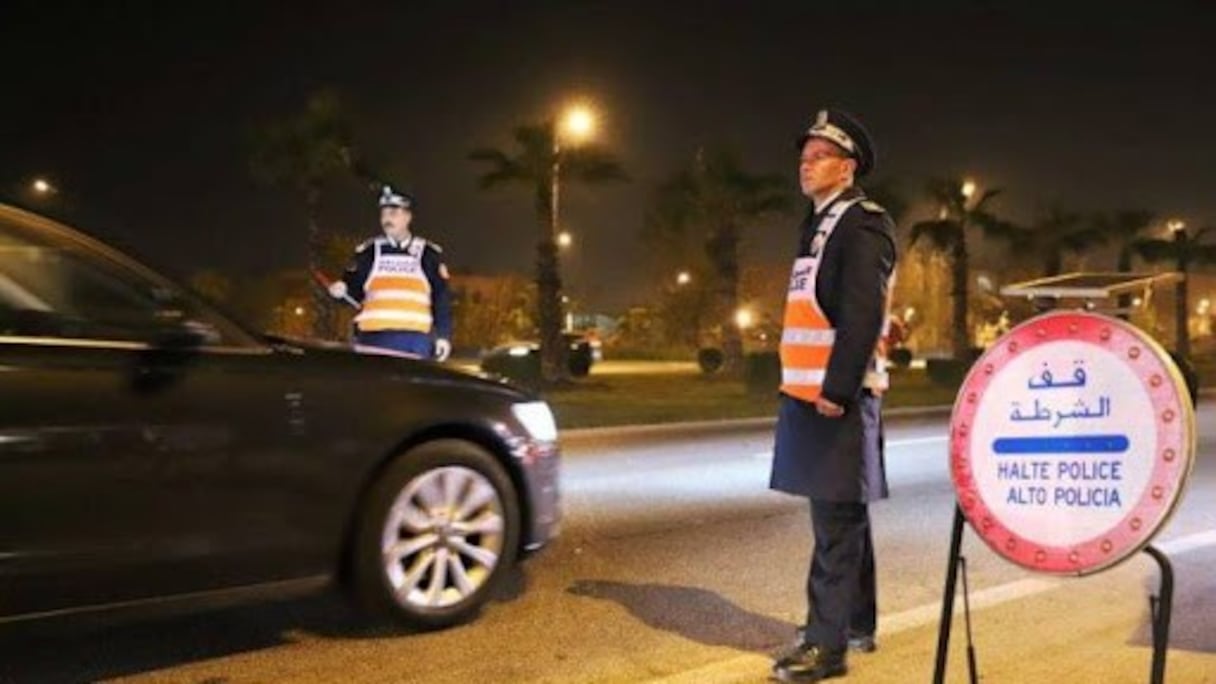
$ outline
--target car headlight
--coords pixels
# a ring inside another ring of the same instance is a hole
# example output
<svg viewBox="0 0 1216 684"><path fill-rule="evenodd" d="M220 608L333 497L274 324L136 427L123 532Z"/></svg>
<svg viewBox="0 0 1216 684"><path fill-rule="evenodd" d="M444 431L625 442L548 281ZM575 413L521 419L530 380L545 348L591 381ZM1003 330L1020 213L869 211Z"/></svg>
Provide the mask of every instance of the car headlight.
<svg viewBox="0 0 1216 684"><path fill-rule="evenodd" d="M543 401L533 401L535 402L520 403L512 405L512 411L517 419L534 439L546 441L557 441L557 429L553 415L547 403Z"/></svg>

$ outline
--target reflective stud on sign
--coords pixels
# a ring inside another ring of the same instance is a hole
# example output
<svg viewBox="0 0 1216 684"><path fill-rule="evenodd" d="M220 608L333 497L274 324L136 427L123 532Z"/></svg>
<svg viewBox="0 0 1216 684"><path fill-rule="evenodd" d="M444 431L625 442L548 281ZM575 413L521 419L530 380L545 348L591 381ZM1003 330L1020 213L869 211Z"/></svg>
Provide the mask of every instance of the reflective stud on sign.
<svg viewBox="0 0 1216 684"><path fill-rule="evenodd" d="M1019 344L1015 341L1010 341L1007 346L1007 349L1012 353L1017 351Z"/></svg>
<svg viewBox="0 0 1216 684"><path fill-rule="evenodd" d="M1131 528L1135 531L1141 530L1142 524L1142 519L1138 518L1133 518L1130 524Z"/></svg>
<svg viewBox="0 0 1216 684"><path fill-rule="evenodd" d="M1129 358L1133 359L1138 359L1141 353L1140 347L1131 347L1128 351Z"/></svg>
<svg viewBox="0 0 1216 684"><path fill-rule="evenodd" d="M984 371L986 375L990 375L994 372L994 368L993 364L989 363L984 365Z"/></svg>
<svg viewBox="0 0 1216 684"><path fill-rule="evenodd" d="M1099 336L1101 341L1109 341L1112 335L1110 328L1103 328L1101 331Z"/></svg>
<svg viewBox="0 0 1216 684"><path fill-rule="evenodd" d="M1017 548L1017 540L1013 538L1009 538L1006 542L1005 547L1007 551L1012 552Z"/></svg>
<svg viewBox="0 0 1216 684"><path fill-rule="evenodd" d="M1162 416L1164 422L1168 423L1173 421L1176 416L1173 410L1166 409Z"/></svg>
<svg viewBox="0 0 1216 684"><path fill-rule="evenodd" d="M1047 337L1047 331L1043 328L1037 328L1036 333L1037 337L1041 339Z"/></svg>
<svg viewBox="0 0 1216 684"><path fill-rule="evenodd" d="M1152 497L1158 500L1162 498L1164 494L1163 488L1159 486L1155 486L1152 490Z"/></svg>
<svg viewBox="0 0 1216 684"><path fill-rule="evenodd" d="M1105 539L1101 544L1101 550L1105 553L1109 553L1113 547L1113 543L1109 539Z"/></svg>
<svg viewBox="0 0 1216 684"><path fill-rule="evenodd" d="M1164 379L1158 374L1154 374L1150 379L1150 385L1154 388L1160 387Z"/></svg>
<svg viewBox="0 0 1216 684"><path fill-rule="evenodd" d="M1047 555L1045 551L1040 549L1035 552L1035 562L1042 563L1046 559Z"/></svg>
<svg viewBox="0 0 1216 684"><path fill-rule="evenodd" d="M1177 455L1176 450L1172 449L1166 449L1163 455L1164 461L1169 462L1173 462Z"/></svg>
<svg viewBox="0 0 1216 684"><path fill-rule="evenodd" d="M1079 329L1076 324L1070 324L1068 327L1068 332L1072 335L1076 335Z"/></svg>
<svg viewBox="0 0 1216 684"><path fill-rule="evenodd" d="M1079 555L1075 550L1069 553L1068 559L1071 563L1075 564L1079 563L1080 559Z"/></svg>
<svg viewBox="0 0 1216 684"><path fill-rule="evenodd" d="M971 392L970 394L969 392L967 399L968 403L975 403L976 397L977 399L977 395L975 392Z"/></svg>
<svg viewBox="0 0 1216 684"><path fill-rule="evenodd" d="M981 526L984 531L989 530L992 526L993 522L990 517L984 517L981 522Z"/></svg>

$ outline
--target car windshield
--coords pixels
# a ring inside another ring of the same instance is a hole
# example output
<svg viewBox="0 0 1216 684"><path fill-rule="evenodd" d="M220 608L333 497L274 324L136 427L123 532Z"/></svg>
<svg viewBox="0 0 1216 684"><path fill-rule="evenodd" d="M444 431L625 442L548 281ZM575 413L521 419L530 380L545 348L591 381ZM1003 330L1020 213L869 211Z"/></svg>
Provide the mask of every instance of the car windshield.
<svg viewBox="0 0 1216 684"><path fill-rule="evenodd" d="M148 341L176 322L187 322L207 331L208 344L249 344L249 337L230 323L191 302L168 283L107 253L87 240L53 227L42 228L0 213L0 335L131 341Z"/></svg>

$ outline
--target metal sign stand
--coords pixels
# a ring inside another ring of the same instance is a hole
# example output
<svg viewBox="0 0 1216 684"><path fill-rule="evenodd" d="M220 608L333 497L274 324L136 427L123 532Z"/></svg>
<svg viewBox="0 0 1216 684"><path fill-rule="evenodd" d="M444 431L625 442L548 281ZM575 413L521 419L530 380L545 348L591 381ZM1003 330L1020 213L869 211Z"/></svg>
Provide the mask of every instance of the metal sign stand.
<svg viewBox="0 0 1216 684"><path fill-rule="evenodd" d="M1150 544L1143 550L1158 563L1160 570L1159 595L1149 596L1153 650L1150 681L1153 684L1163 684L1171 618L1174 581L1172 565L1167 557L1159 550Z"/></svg>
<svg viewBox="0 0 1216 684"><path fill-rule="evenodd" d="M962 537L965 524L965 519L961 509L956 503L952 528L949 556L946 575L935 662L933 684L943 684L948 655L948 649L951 632L959 566L965 563L965 559L961 554ZM974 648L971 640L969 598L965 593L965 614L968 639L968 667L970 683L975 684L978 678ZM965 592L967 587L964 581Z"/></svg>
<svg viewBox="0 0 1216 684"><path fill-rule="evenodd" d="M967 654L969 681L973 684L978 682L977 660L972 638L969 599L969 590L966 573L966 558L960 553L965 520L962 510L956 503L938 635L933 683L943 684L945 676L959 571L961 565L963 581L964 618L967 636ZM1149 596L1151 633L1153 649L1149 684L1164 684L1166 658L1168 647L1174 585L1172 565L1167 557L1153 545L1147 545L1143 551L1157 562L1160 569L1159 594Z"/></svg>
<svg viewBox="0 0 1216 684"><path fill-rule="evenodd" d="M1023 296L1033 299L1039 312L1044 311L1061 298L1086 299L1085 309L1094 310L1093 300L1110 298L1143 289L1147 299L1153 287L1176 282L1182 278L1181 274L1168 273L1143 276L1112 277L1113 274L1079 274L1049 278L1004 288L1001 293L1010 296ZM970 684L978 683L977 661L972 637L970 608L965 556L961 553L962 539L966 520L961 508L956 501L939 626L933 683L944 684L959 572L961 566L963 583L964 616L966 632L968 673ZM1174 572L1168 557L1150 543L1142 550L1159 565L1160 579L1158 594L1149 596L1152 649L1150 684L1164 684L1166 659L1168 649L1174 587ZM1108 281L1077 287L1077 281L1085 278L1100 280L1104 277ZM1128 311L1115 309L1115 314L1125 317ZM1197 401L1197 393L1191 392L1192 403Z"/></svg>

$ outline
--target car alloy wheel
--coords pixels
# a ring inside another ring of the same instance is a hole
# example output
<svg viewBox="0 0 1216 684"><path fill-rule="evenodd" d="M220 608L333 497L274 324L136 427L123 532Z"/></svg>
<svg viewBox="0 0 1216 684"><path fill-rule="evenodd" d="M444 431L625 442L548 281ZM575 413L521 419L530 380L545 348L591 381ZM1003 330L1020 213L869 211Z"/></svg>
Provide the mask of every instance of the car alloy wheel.
<svg viewBox="0 0 1216 684"><path fill-rule="evenodd" d="M414 446L387 465L364 500L353 550L353 589L364 605L374 611L420 627L445 627L473 617L491 596L514 564L520 542L521 515L515 487L503 463L487 449L462 439L441 439Z"/></svg>
<svg viewBox="0 0 1216 684"><path fill-rule="evenodd" d="M504 536L503 503L492 483L480 473L464 466L446 466L423 472L405 485L389 510L381 535L384 572L398 602L408 607L443 608L467 599L485 584L502 559Z"/></svg>

